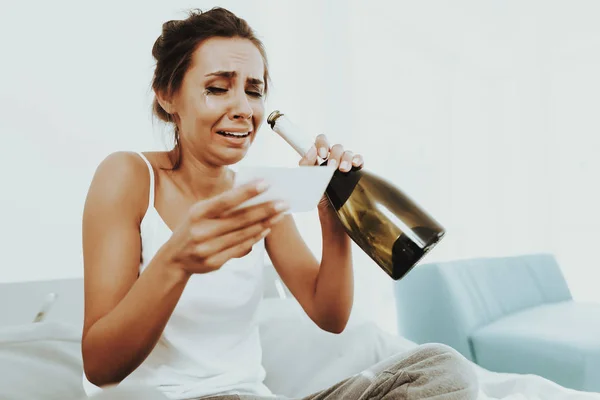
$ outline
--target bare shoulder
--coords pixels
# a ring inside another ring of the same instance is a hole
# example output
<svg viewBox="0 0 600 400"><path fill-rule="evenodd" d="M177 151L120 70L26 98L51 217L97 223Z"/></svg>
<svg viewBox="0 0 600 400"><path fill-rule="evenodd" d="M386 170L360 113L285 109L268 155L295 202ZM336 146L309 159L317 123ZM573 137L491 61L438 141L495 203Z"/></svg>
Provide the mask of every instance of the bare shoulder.
<svg viewBox="0 0 600 400"><path fill-rule="evenodd" d="M86 204L92 206L96 204L112 205L113 207L128 208L138 214L146 208L149 194L149 185L150 177L148 167L142 158L134 152L121 151L112 153L101 161L96 170L89 189Z"/></svg>
<svg viewBox="0 0 600 400"><path fill-rule="evenodd" d="M110 154L102 160L96 170L93 181L99 181L103 183L107 180L118 183L124 181L134 184L136 181L140 181L143 177L148 178L148 169L146 164L142 158L135 152L119 151Z"/></svg>

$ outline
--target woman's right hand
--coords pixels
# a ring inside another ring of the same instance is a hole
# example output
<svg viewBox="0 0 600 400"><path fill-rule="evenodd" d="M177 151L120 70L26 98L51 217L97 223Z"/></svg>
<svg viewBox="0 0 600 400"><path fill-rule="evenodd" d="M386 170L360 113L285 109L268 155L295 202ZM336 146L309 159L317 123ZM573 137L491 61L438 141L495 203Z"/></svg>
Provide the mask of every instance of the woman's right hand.
<svg viewBox="0 0 600 400"><path fill-rule="evenodd" d="M282 219L289 207L284 201L271 201L233 211L237 206L265 191L267 187L265 183L259 182L253 182L229 190L213 198L198 202L191 207L183 223L176 229L166 245L161 250L168 264L189 275L197 273L205 273L217 270L230 259L242 257L251 251L252 246L269 234L271 226Z"/></svg>

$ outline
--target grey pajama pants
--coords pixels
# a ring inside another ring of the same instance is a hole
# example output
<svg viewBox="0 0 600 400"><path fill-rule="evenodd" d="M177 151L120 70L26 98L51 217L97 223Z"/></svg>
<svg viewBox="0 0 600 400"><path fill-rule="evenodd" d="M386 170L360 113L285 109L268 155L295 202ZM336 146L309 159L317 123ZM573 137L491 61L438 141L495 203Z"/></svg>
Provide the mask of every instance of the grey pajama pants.
<svg viewBox="0 0 600 400"><path fill-rule="evenodd" d="M412 399L449 400L476 400L478 392L478 381L471 364L461 355L453 349L447 346L439 344L425 344L417 347L407 352L393 356L354 376L348 378L329 388L297 400L399 400ZM214 396L202 397L201 400L293 400L286 397L261 397L242 395L218 395ZM129 394L122 398L115 391L111 397L98 397L98 400L103 399L119 400L127 398L131 400L156 399L145 396L139 397Z"/></svg>

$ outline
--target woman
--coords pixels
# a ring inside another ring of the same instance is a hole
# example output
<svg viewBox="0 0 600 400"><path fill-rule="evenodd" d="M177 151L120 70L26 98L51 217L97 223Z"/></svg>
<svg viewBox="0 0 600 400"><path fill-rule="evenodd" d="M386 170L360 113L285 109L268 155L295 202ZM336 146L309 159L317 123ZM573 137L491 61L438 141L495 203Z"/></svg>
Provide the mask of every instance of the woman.
<svg viewBox="0 0 600 400"><path fill-rule="evenodd" d="M111 154L99 165L90 187L83 216L83 242L85 273L85 317L82 340L82 351L86 380L97 386L113 385L124 380L152 385L171 399L188 399L214 395L224 399L274 396L263 383L265 374L261 364L261 350L255 316L261 293L263 250L267 252L280 276L311 319L322 329L335 333L341 332L347 323L353 300L353 280L350 241L326 200L317 207L322 228L323 250L321 262L316 260L300 236L284 202L269 202L233 212L236 206L267 189L260 181L233 189L234 173L227 167L243 159L264 118L264 99L270 82L265 49L246 22L225 9L216 8L207 12L192 12L186 20L166 22L153 48L156 66L153 82L155 115L174 126L175 147L169 152ZM378 392L391 398L471 398L475 392L467 362L444 346L426 346L385 363L368 373L352 378L315 397L357 399ZM315 165L318 154L343 171L362 166L362 158L339 145L331 146L321 135L299 164Z"/></svg>

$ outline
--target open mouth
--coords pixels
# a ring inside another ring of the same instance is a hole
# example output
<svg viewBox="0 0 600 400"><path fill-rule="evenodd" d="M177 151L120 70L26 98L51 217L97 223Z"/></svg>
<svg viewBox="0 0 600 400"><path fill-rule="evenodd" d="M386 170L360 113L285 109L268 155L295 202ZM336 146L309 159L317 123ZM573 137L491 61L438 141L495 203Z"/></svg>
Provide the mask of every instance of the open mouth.
<svg viewBox="0 0 600 400"><path fill-rule="evenodd" d="M251 132L237 132L221 131L217 131L217 134L228 137L239 138L244 138L249 136Z"/></svg>

